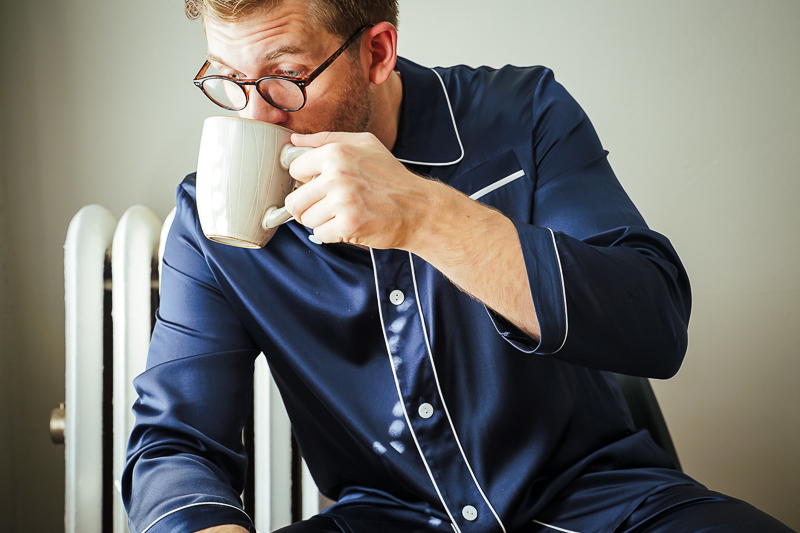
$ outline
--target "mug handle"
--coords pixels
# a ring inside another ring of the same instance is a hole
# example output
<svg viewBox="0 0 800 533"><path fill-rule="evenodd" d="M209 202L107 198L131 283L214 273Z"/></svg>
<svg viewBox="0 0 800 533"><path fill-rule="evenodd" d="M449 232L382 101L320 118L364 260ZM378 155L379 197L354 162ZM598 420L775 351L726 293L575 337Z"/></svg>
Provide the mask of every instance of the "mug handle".
<svg viewBox="0 0 800 533"><path fill-rule="evenodd" d="M283 207L271 206L267 210L261 225L266 229L272 229L290 220L293 216ZM287 144L282 148L280 156L280 162L284 169L288 169L292 162L298 157L304 153L313 149L310 147L298 147L291 144Z"/></svg>

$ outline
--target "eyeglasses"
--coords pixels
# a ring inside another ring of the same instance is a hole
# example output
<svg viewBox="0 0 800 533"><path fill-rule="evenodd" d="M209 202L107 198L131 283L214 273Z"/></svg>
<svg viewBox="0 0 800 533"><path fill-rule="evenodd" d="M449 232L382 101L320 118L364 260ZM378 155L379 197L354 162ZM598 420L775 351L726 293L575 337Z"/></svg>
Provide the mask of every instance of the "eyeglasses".
<svg viewBox="0 0 800 533"><path fill-rule="evenodd" d="M283 111L290 112L298 111L305 105L307 97L306 88L358 38L363 32L376 24L367 24L360 29L339 48L323 63L309 75L300 78L283 76L268 76L257 79L250 79L238 80L227 76L219 75L204 76L210 66L210 62L206 61L193 80L194 84L213 102L223 108L233 111L240 111L247 106L249 99L249 91L246 86L254 86L263 99L273 106Z"/></svg>

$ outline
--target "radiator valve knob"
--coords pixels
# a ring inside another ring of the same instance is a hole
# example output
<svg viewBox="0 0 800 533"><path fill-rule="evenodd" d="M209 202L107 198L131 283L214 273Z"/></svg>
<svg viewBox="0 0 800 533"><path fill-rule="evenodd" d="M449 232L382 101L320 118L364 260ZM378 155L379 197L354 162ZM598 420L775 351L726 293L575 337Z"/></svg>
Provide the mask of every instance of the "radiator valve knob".
<svg viewBox="0 0 800 533"><path fill-rule="evenodd" d="M51 441L55 444L64 444L65 440L64 437L64 433L66 416L64 403L60 403L59 407L52 410L50 421L50 435Z"/></svg>

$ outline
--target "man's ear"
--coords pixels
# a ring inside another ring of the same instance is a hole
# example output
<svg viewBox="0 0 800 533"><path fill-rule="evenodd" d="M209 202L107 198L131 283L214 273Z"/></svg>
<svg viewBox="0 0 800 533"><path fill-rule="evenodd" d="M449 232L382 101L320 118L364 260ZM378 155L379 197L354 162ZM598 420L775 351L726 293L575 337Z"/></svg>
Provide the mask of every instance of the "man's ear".
<svg viewBox="0 0 800 533"><path fill-rule="evenodd" d="M397 58L397 30L390 22L381 22L366 31L362 38L362 56L368 61L370 81L375 84L381 84L388 79L395 66Z"/></svg>

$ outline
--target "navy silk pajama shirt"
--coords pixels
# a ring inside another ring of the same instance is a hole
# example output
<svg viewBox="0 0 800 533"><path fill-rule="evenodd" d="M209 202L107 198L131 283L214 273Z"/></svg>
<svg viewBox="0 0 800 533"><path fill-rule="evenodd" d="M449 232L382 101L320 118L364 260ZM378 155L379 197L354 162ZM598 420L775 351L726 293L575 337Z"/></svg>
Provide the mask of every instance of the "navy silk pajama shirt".
<svg viewBox="0 0 800 533"><path fill-rule="evenodd" d="M395 156L412 170L438 180L505 214L517 227L529 284L541 330L541 341L535 341L457 288L425 261L401 250L365 250L344 244L318 245L309 240L310 230L294 221L282 226L262 250L241 249L211 242L203 236L196 213L194 176L187 177L177 190L177 214L165 247L161 302L146 369L134 382L139 398L122 485L133 532L192 531L224 522L251 526L239 503L247 464L240 434L251 404L254 360L263 351L284 400L300 449L321 492L338 503L326 512L347 532L383 531L520 532L537 524L582 531L610 532L647 496L668 486L697 483L679 472L646 432L636 432L612 372L666 379L677 371L685 352L690 305L690 283L669 240L649 228L618 182L589 119L547 68L425 68L400 58L403 99ZM489 279L505 275L500 269L482 273Z"/></svg>

